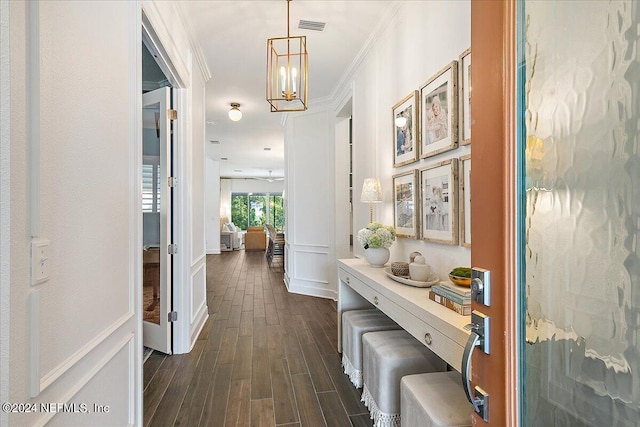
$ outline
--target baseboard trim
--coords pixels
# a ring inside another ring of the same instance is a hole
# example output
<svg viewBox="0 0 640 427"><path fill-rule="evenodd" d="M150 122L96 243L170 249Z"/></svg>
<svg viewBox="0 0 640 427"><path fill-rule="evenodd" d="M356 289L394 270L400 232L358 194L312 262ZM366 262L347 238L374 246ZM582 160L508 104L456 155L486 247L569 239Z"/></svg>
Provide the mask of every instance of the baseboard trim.
<svg viewBox="0 0 640 427"><path fill-rule="evenodd" d="M191 338L191 342L189 352L192 350L197 340L199 335L202 331L206 322L209 318L208 307L205 303L204 308L199 314L197 321L192 324L196 326L192 331Z"/></svg>
<svg viewBox="0 0 640 427"><path fill-rule="evenodd" d="M320 288L311 284L307 284L303 282L292 280L286 275L284 281L287 288L288 292L303 295L323 298L327 299L331 299L337 302L337 291L325 288Z"/></svg>

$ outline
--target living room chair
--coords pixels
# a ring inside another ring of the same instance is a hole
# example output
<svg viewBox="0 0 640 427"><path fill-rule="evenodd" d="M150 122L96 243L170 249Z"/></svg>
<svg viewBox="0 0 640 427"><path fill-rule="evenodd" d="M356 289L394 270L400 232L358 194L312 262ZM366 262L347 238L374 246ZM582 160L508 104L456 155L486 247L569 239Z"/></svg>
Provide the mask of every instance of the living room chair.
<svg viewBox="0 0 640 427"><path fill-rule="evenodd" d="M252 226L247 228L247 231L244 236L245 244L245 250L266 250L266 235L263 226Z"/></svg>

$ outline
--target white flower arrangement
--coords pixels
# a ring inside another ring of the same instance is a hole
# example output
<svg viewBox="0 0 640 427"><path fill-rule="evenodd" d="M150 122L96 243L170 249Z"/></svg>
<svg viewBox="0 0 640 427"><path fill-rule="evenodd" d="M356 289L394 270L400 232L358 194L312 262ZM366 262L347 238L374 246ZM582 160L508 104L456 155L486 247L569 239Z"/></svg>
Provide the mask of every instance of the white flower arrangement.
<svg viewBox="0 0 640 427"><path fill-rule="evenodd" d="M372 222L366 227L358 231L357 238L359 242L363 247L364 249L373 248L389 248L395 240L396 236L396 230L391 226L385 226L377 222Z"/></svg>

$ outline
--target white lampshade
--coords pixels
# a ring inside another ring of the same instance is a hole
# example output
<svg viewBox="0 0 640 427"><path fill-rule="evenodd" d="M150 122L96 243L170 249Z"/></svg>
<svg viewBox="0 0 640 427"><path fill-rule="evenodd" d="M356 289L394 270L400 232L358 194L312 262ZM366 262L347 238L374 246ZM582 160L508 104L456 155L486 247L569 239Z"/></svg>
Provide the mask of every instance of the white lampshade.
<svg viewBox="0 0 640 427"><path fill-rule="evenodd" d="M380 181L376 178L366 178L363 184L361 196L361 202L378 203L382 203L383 201L381 190Z"/></svg>
<svg viewBox="0 0 640 427"><path fill-rule="evenodd" d="M239 110L240 104L236 103L231 103L231 108L228 113L229 118L233 121L239 121L242 117L242 112Z"/></svg>

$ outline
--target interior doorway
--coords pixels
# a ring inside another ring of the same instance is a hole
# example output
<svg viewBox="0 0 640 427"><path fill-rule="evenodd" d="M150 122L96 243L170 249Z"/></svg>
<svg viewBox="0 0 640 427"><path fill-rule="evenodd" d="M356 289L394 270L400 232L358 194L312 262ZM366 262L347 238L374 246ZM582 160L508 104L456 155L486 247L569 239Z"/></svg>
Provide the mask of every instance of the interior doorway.
<svg viewBox="0 0 640 427"><path fill-rule="evenodd" d="M336 258L348 258L352 256L353 252L353 171L353 136L352 101L350 97L337 112L335 120L335 170L336 216L335 220L336 228Z"/></svg>

